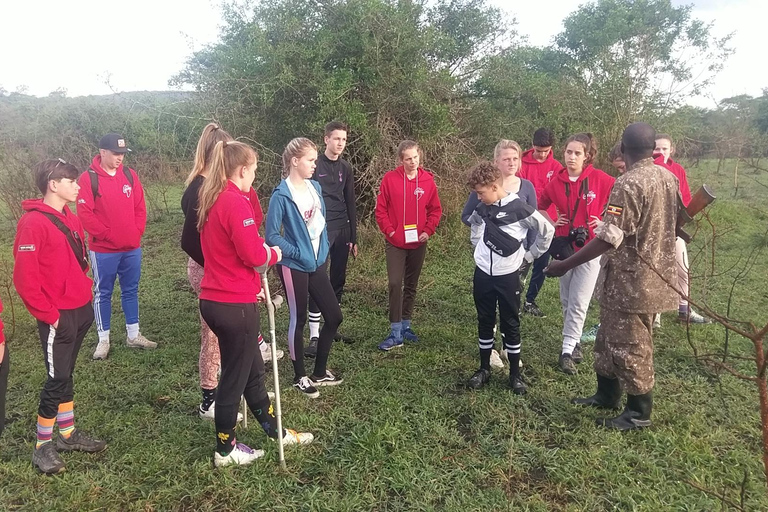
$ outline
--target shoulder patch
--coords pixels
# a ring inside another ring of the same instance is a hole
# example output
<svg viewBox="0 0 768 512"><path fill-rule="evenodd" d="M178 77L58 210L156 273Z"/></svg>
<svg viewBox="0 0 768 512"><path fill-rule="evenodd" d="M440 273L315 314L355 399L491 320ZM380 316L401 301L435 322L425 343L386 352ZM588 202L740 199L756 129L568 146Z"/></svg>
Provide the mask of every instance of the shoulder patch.
<svg viewBox="0 0 768 512"><path fill-rule="evenodd" d="M246 227L256 224L253 218L248 218L250 219L245 219L243 222L243 226Z"/></svg>
<svg viewBox="0 0 768 512"><path fill-rule="evenodd" d="M18 251L21 252L33 252L37 249L36 248L34 244L27 244L23 245L19 245L18 247Z"/></svg>
<svg viewBox="0 0 768 512"><path fill-rule="evenodd" d="M623 207L611 204L608 204L608 205L606 209L606 214L612 215L615 216L619 216L621 215L623 211Z"/></svg>

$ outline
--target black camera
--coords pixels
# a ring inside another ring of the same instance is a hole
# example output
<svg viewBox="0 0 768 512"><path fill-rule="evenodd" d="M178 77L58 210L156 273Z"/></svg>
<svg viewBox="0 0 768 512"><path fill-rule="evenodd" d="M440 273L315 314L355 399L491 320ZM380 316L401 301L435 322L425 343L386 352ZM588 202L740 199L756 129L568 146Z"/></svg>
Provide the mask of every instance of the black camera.
<svg viewBox="0 0 768 512"><path fill-rule="evenodd" d="M578 247L583 247L589 237L589 232L587 228L582 226L583 227L572 228L570 229L568 237L570 241L574 243Z"/></svg>

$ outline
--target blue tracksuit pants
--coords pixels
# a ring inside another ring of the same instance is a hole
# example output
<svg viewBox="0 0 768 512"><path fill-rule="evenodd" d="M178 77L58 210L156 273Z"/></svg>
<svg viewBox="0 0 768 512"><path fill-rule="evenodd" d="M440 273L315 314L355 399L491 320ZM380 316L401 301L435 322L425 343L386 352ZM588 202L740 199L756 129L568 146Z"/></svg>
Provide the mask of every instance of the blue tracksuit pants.
<svg viewBox="0 0 768 512"><path fill-rule="evenodd" d="M127 325L137 324L139 320L138 289L140 279L142 251L140 247L131 251L114 253L98 253L90 250L90 258L94 281L94 311L98 333L110 330L112 306L112 296L116 278L119 279L121 291L121 301Z"/></svg>

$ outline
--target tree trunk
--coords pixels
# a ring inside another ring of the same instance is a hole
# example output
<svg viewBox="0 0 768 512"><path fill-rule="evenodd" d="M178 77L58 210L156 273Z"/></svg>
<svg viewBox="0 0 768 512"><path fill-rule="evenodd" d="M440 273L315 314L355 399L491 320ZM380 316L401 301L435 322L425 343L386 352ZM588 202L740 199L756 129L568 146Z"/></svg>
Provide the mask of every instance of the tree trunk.
<svg viewBox="0 0 768 512"><path fill-rule="evenodd" d="M757 366L757 381L759 389L763 450L763 459L765 472L766 484L768 486L768 383L764 374L765 362L765 355L763 351L763 338L754 341Z"/></svg>

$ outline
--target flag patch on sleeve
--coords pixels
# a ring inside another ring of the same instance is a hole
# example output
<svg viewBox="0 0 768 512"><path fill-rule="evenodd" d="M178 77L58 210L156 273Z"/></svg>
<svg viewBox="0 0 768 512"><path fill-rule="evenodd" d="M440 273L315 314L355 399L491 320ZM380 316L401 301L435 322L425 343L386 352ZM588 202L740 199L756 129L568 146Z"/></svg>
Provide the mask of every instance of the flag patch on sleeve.
<svg viewBox="0 0 768 512"><path fill-rule="evenodd" d="M18 247L18 251L21 252L34 252L36 249L34 244L27 244L23 245L19 245Z"/></svg>
<svg viewBox="0 0 768 512"><path fill-rule="evenodd" d="M246 227L256 224L253 218L248 218L250 219L245 219L243 222L243 226Z"/></svg>
<svg viewBox="0 0 768 512"><path fill-rule="evenodd" d="M621 215L623 211L623 207L622 207L615 205L609 204L607 207L606 212L607 214L615 216L619 216Z"/></svg>

